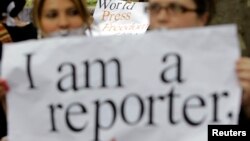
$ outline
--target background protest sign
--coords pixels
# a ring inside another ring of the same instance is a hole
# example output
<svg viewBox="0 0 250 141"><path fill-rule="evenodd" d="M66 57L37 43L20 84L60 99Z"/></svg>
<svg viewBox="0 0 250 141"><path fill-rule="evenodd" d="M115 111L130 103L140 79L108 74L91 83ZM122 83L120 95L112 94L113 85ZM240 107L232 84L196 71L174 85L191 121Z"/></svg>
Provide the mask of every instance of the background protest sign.
<svg viewBox="0 0 250 141"><path fill-rule="evenodd" d="M146 2L130 2L119 0L98 0L96 6L93 17L95 22L99 27L102 34L102 35L133 34L140 34L145 33L149 25L148 16L146 11L145 10Z"/></svg>
<svg viewBox="0 0 250 141"><path fill-rule="evenodd" d="M8 81L11 87L11 91L8 95L8 115L9 127L8 136L11 141L26 141L30 140L43 141L53 141L57 140L64 141L73 140L78 141L82 140L91 141L136 141L140 140L149 141L157 140L194 141L203 141L207 139L207 124L237 124L241 97L241 91L238 84L235 72L235 64L239 56L239 52L236 29L234 26L222 26L180 30L166 32L156 31L144 35L88 38L79 37L63 38L58 38L36 41L30 41L17 44L5 45L3 57L3 75Z"/></svg>

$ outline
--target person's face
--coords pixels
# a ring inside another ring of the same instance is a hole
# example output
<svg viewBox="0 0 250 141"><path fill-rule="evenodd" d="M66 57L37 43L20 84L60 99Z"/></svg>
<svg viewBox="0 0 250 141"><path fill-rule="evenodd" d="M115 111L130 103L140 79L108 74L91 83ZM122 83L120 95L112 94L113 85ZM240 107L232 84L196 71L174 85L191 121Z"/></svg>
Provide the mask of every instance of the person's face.
<svg viewBox="0 0 250 141"><path fill-rule="evenodd" d="M81 17L80 13L77 8L74 4L72 0L45 0L44 7L43 5L41 16L40 23L41 21L41 28L43 36L45 36L54 32L57 32L63 30L69 30L74 29L81 28L84 24L83 18Z"/></svg>
<svg viewBox="0 0 250 141"><path fill-rule="evenodd" d="M149 5L148 10L150 18L150 27L151 29L164 28L183 28L188 27L203 26L206 24L207 18L207 13L202 16L198 16L197 12L195 11L197 8L193 0L149 0Z"/></svg>

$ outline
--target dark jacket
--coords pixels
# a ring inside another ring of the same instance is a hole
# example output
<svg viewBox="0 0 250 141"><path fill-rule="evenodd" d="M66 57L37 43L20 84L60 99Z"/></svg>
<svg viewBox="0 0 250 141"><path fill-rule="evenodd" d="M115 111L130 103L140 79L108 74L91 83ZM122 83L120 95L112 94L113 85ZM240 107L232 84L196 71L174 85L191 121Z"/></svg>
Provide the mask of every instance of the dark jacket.
<svg viewBox="0 0 250 141"><path fill-rule="evenodd" d="M7 12L7 8L10 3L13 2L15 3L15 6L9 14L11 17L16 17L23 9L26 1L24 0L1 0L0 3L1 3L0 6L0 20L4 19L3 18L2 14Z"/></svg>
<svg viewBox="0 0 250 141"><path fill-rule="evenodd" d="M8 26L5 24L3 24L8 31L11 37L13 42L17 42L26 40L31 39L37 39L37 30L33 24L31 23L23 27L12 26Z"/></svg>

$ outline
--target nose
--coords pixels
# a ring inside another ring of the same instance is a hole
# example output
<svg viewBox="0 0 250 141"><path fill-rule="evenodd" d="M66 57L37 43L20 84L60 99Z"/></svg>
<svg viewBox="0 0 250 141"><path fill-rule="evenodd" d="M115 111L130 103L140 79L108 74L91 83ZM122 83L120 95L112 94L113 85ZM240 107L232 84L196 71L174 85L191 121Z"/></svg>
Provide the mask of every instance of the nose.
<svg viewBox="0 0 250 141"><path fill-rule="evenodd" d="M66 15L62 14L59 16L58 25L60 29L65 29L69 28L69 20Z"/></svg>
<svg viewBox="0 0 250 141"><path fill-rule="evenodd" d="M159 24L164 24L164 25L168 23L170 21L170 17L171 18L168 10L162 9L162 11L161 9L157 15L157 19Z"/></svg>

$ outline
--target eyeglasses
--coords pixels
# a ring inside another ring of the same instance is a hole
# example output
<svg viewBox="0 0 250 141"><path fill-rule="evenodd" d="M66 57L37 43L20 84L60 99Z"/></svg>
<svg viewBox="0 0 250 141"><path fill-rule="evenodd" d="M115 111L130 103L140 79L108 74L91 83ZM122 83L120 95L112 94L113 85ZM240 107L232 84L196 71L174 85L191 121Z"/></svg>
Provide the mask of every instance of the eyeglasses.
<svg viewBox="0 0 250 141"><path fill-rule="evenodd" d="M163 9L167 12L172 15L183 14L189 12L194 12L198 13L198 11L199 10L195 9L188 8L182 5L175 3L171 3L167 5L164 6L158 3L152 3L147 6L149 7L146 7L146 10L148 10L153 14L157 14Z"/></svg>

